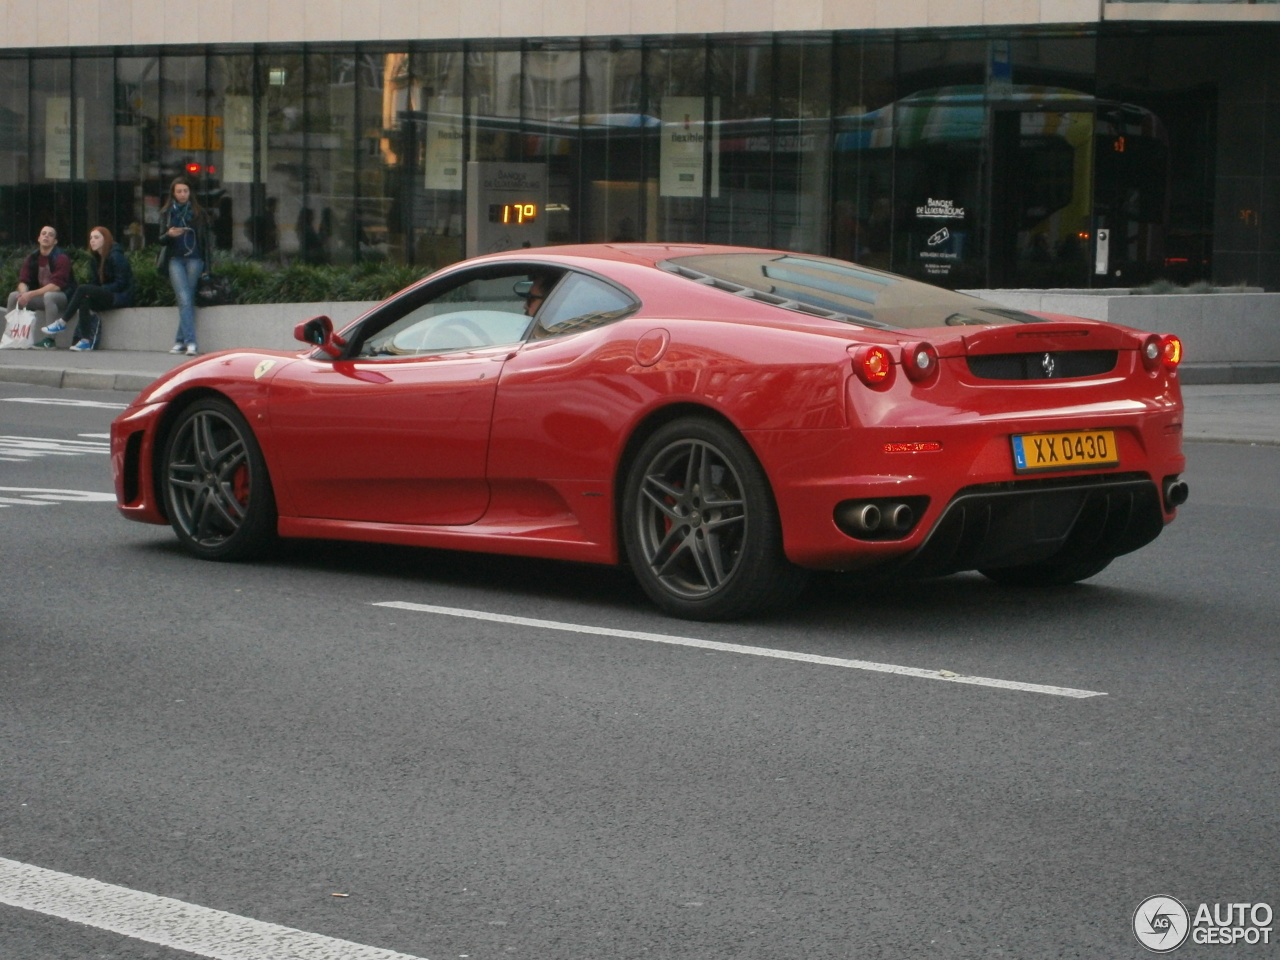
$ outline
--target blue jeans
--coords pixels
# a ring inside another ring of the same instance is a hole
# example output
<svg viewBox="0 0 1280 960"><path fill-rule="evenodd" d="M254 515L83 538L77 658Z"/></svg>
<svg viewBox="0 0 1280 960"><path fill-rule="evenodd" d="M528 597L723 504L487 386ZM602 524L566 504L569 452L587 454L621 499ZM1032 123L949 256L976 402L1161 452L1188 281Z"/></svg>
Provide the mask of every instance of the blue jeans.
<svg viewBox="0 0 1280 960"><path fill-rule="evenodd" d="M203 261L198 258L172 258L168 261L169 279L174 292L179 311L179 324L176 336L176 344L196 345L195 324L195 293L199 279L204 269Z"/></svg>

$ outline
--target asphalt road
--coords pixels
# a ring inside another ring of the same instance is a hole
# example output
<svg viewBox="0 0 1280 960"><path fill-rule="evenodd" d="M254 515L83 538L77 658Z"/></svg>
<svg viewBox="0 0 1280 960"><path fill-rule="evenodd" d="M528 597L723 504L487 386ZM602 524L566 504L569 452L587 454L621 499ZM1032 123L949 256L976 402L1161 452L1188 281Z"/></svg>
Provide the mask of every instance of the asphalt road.
<svg viewBox="0 0 1280 960"><path fill-rule="evenodd" d="M1275 787L1280 770L1277 638L1280 446L1189 443L1191 500L1162 537L1082 586L1021 593L970 575L870 590L839 578L824 579L788 614L745 624L694 624L662 618L620 572L562 564L344 544L295 544L267 562L233 565L190 560L168 530L120 520L112 504L105 431L126 394L0 384L0 960L370 957L572 960L847 958L1120 958L1150 956L1133 935L1133 913L1148 896L1171 895L1185 904L1280 903ZM1188 940L1180 958L1274 956L1275 945L1202 946ZM1025 688L956 682L975 677L1033 685ZM189 938L176 950L147 925Z"/></svg>

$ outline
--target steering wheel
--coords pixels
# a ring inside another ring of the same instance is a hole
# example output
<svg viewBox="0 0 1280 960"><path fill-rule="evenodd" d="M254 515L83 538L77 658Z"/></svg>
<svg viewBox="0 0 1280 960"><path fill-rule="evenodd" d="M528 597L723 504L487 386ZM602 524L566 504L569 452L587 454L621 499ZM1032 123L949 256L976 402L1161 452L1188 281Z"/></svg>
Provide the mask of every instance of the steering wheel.
<svg viewBox="0 0 1280 960"><path fill-rule="evenodd" d="M455 328L465 334L470 340L469 346L482 346L489 345L493 340L483 328L473 321L464 317L457 317L448 320L437 328L433 333L443 333Z"/></svg>

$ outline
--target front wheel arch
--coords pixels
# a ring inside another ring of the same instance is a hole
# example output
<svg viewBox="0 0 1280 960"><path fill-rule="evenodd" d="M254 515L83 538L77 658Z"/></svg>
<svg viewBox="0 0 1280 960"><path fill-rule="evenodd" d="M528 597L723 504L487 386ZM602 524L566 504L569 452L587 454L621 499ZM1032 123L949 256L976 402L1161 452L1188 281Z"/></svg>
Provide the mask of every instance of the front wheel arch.
<svg viewBox="0 0 1280 960"><path fill-rule="evenodd" d="M172 528L185 550L205 560L239 560L261 555L276 541L277 508L271 480L262 451L247 419L228 398L215 393L196 397L178 410L157 442L155 460L159 464L158 493Z"/></svg>
<svg viewBox="0 0 1280 960"><path fill-rule="evenodd" d="M166 403L162 414L157 422L152 441L152 452L150 460L152 489L159 512L169 521L168 504L164 491L164 458L175 423L190 405L203 399L216 399L234 405L233 401L223 393L207 387L198 387L184 392Z"/></svg>

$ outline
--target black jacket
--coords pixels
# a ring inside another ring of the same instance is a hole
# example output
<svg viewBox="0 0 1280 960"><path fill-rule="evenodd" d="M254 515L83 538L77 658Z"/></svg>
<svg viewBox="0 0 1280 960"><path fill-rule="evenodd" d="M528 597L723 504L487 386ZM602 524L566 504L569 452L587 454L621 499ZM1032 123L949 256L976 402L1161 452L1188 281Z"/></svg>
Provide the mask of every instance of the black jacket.
<svg viewBox="0 0 1280 960"><path fill-rule="evenodd" d="M93 264L93 275L89 283L100 284L103 289L113 294L113 307L127 307L133 304L134 288L131 264L119 245L113 245L110 252L103 265L100 278L97 270L99 259L96 255L92 258Z"/></svg>
<svg viewBox="0 0 1280 960"><path fill-rule="evenodd" d="M212 235L210 218L205 210L201 209L193 215L193 227L196 233L197 247L197 254L203 262L206 274L212 266ZM157 270L167 276L167 264L175 249L175 244L180 238L170 237L167 232L170 226L170 214L172 206L162 211L159 240L163 246L157 264Z"/></svg>

